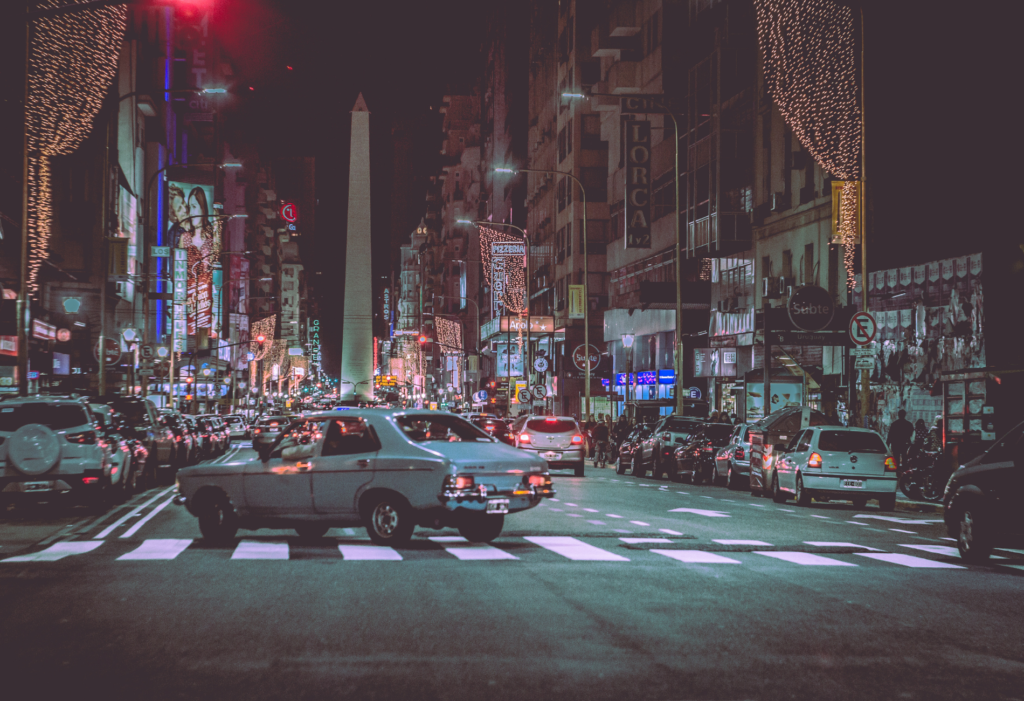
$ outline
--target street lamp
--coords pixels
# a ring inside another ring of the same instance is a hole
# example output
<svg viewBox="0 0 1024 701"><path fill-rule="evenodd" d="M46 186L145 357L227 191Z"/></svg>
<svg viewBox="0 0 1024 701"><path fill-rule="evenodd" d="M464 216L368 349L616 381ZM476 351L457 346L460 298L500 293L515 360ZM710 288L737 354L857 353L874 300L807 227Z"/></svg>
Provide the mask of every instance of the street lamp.
<svg viewBox="0 0 1024 701"><path fill-rule="evenodd" d="M590 414L590 407L591 391L590 387L591 377L591 368L589 348L589 268L588 264L589 254L589 244L587 232L587 199L584 185L576 176L569 172L555 170L524 168L494 168L495 172L510 173L514 174L519 172L545 174L564 175L572 179L580 188L583 206L583 253L584 335L585 377L585 408L583 413L582 420L587 421Z"/></svg>
<svg viewBox="0 0 1024 701"><path fill-rule="evenodd" d="M676 400L676 412L680 415L684 415L684 398L682 389L684 382L683 372L684 368L683 356L682 293L681 241L680 220L680 172L679 159L680 137L678 120L675 114L656 98L646 95L622 95L607 93L590 92L590 97L625 97L643 99L662 110L661 114L669 116L673 121L675 137L675 161L674 178L676 210L675 215L675 258L676 292L675 342ZM586 94L564 92L561 97L567 98L586 99Z"/></svg>
<svg viewBox="0 0 1024 701"><path fill-rule="evenodd" d="M126 395L134 395L135 369L136 362L134 352L135 347L138 343L138 337L136 332L133 328L129 327L122 330L122 336L132 356L128 381L129 385L126 389Z"/></svg>
<svg viewBox="0 0 1024 701"><path fill-rule="evenodd" d="M623 334L621 338L623 346L627 349L626 358L627 362L626 371L626 385L625 406L628 420L631 424L633 417L632 406L630 402L630 387L632 379L632 367L633 353L632 349L635 338L634 334Z"/></svg>

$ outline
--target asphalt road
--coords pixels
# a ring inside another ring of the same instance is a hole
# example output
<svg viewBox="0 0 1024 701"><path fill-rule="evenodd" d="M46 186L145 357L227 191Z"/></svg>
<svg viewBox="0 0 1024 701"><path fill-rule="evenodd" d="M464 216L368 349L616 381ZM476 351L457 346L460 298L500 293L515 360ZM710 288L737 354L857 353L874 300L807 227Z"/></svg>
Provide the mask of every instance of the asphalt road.
<svg viewBox="0 0 1024 701"><path fill-rule="evenodd" d="M31 515L0 521L0 689L4 699L50 699L74 694L107 699L826 699L1023 699L1024 689L1024 552L1001 551L989 566L964 566L935 514L898 511L892 515L832 502L803 508L717 487L668 484L588 468L587 478L556 475L557 499L506 520L506 531L490 546L469 546L452 531L419 530L408 549L371 548L363 529L333 529L322 541L302 542L290 531L241 532L233 546L205 546L193 517L170 502L170 487L155 488L97 519L76 515L38 543L18 529L39 528ZM233 458L254 457L244 449Z"/></svg>

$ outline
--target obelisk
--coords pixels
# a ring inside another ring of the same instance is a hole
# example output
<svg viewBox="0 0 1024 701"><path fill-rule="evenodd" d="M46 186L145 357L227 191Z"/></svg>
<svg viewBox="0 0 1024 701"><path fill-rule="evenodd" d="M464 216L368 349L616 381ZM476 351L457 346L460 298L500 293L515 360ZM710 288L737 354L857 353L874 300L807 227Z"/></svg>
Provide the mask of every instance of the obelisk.
<svg viewBox="0 0 1024 701"><path fill-rule="evenodd" d="M370 141L369 112L361 92L351 112L351 141L348 200L342 349L340 395L342 401L370 401L373 397L371 231Z"/></svg>

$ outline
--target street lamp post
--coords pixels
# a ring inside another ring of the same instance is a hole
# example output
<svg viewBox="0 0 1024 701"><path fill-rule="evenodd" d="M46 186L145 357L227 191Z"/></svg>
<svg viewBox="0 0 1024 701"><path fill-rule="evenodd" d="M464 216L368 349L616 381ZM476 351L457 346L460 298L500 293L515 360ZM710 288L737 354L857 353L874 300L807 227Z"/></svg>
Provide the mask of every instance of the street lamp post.
<svg viewBox="0 0 1024 701"><path fill-rule="evenodd" d="M627 416L627 420L632 424L633 416L630 400L630 388L632 381L633 344L635 337L633 334L624 334L621 338L626 351L626 370L625 409Z"/></svg>
<svg viewBox="0 0 1024 701"><path fill-rule="evenodd" d="M589 244L587 232L587 220L588 216L586 192L582 182L570 172L553 170L525 168L495 168L496 172L515 173L520 172L546 174L564 175L572 179L580 188L583 206L583 276L584 298L584 345L585 367L585 407L582 417L582 421L587 421L590 415L591 395L591 368L589 348L589 268L588 264L589 254Z"/></svg>
<svg viewBox="0 0 1024 701"><path fill-rule="evenodd" d="M684 414L683 372L684 366L683 358L682 291L682 275L681 256L682 252L680 214L680 169L679 160L680 156L679 145L680 141L679 124L676 115L655 97L647 95L620 95L608 93L589 92L590 97L609 97L642 99L662 110L661 114L669 116L673 120L675 138L674 153L675 223L675 255L676 299L675 332L676 412L680 415ZM564 98L584 98L587 96L579 93L561 93Z"/></svg>

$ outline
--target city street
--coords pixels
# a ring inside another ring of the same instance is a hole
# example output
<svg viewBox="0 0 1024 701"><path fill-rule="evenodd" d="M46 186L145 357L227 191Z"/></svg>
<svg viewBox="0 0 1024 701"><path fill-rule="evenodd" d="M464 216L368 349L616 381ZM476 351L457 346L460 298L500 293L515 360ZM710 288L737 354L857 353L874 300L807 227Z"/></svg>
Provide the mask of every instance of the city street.
<svg viewBox="0 0 1024 701"><path fill-rule="evenodd" d="M507 518L504 533L491 545L470 545L452 531L418 530L409 548L372 547L363 529L332 529L324 539L304 542L291 531L243 531L229 547L204 545L194 518L171 501L173 486L156 487L102 516L78 519L40 542L17 540L19 530L38 528L30 515L4 521L0 546L0 673L6 698L50 698L73 687L95 697L165 699L467 699L557 698L561 699L1020 698L1024 671L1021 636L1024 552L1002 550L989 566L964 566L941 523L941 514L910 511L905 504L889 515L839 502L800 508L720 488L640 480L589 467L585 479L556 473L557 496L533 510ZM253 460L253 450L235 447L223 460Z"/></svg>

